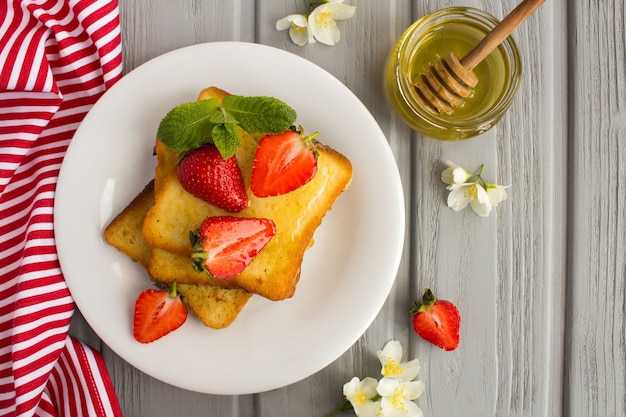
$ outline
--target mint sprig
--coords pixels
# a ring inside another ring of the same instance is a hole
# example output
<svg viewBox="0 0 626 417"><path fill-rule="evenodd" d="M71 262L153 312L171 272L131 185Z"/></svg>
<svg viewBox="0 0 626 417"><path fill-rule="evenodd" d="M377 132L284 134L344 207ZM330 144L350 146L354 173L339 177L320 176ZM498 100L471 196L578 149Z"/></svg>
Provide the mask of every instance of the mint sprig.
<svg viewBox="0 0 626 417"><path fill-rule="evenodd" d="M226 159L234 155L239 145L241 138L238 127L251 134L260 133L281 133L294 124L297 116L295 110L279 99L265 96L226 96L220 104L216 99L211 99L182 104L174 108L162 119L157 132L159 139L167 146L177 151L184 152L198 147L210 142L214 143L222 155Z"/></svg>

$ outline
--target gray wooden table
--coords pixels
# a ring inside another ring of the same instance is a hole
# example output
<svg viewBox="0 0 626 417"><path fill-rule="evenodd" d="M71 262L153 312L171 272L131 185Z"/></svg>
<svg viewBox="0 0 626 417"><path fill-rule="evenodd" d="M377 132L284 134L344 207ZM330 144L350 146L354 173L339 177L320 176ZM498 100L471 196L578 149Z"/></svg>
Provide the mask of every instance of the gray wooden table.
<svg viewBox="0 0 626 417"><path fill-rule="evenodd" d="M133 368L106 347L76 313L71 333L102 350L125 416L217 416L318 417L342 404L342 385L353 376L376 376L380 369L374 354L390 337L400 341L411 356L418 357L422 364L420 377L427 389L418 402L427 416L485 417L490 416L626 416L626 109L625 8L623 0L549 0L514 33L523 55L523 81L518 95L509 112L495 128L477 138L455 143L435 141L410 131L385 105L382 80L385 61L392 45L410 23L425 14L454 4L480 7L501 19L518 1L346 0L357 7L356 17L340 23L343 39L333 48L318 43L299 48L273 26L280 17L305 10L305 0L119 0L126 72L167 51L197 43L226 40L262 43L290 51L323 67L351 89L374 115L388 139L398 163L406 199L407 232L402 261L394 287L380 314L360 340L332 364L303 381L274 391L244 396L213 396L190 392L162 383ZM509 197L489 218L480 218L470 211L454 212L445 205L446 190L438 178L446 159L473 169L485 162L490 178L501 184L510 184ZM447 353L421 341L410 329L406 310L426 286L435 289L440 296L454 300L463 314L460 348Z"/></svg>

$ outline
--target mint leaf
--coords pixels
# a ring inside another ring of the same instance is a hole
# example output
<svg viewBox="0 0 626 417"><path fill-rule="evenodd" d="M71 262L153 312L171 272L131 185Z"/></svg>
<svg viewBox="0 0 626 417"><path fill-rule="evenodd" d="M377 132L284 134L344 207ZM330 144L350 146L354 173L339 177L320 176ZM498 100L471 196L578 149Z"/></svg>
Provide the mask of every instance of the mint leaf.
<svg viewBox="0 0 626 417"><path fill-rule="evenodd" d="M249 133L280 133L288 129L295 122L297 115L294 109L282 101L276 98L263 96L248 97L240 96L226 96L222 102L222 107L229 113L236 118L242 128Z"/></svg>
<svg viewBox="0 0 626 417"><path fill-rule="evenodd" d="M223 106L218 106L216 110L210 114L210 119L214 124L224 123L239 123Z"/></svg>
<svg viewBox="0 0 626 417"><path fill-rule="evenodd" d="M205 143L209 140L210 133L215 126L215 122L211 121L209 115L213 114L218 108L218 102L214 99L205 100L182 104L172 109L161 121L157 133L157 137L167 146L178 151L184 151L198 147Z"/></svg>
<svg viewBox="0 0 626 417"><path fill-rule="evenodd" d="M234 155L241 141L241 137L236 124L232 123L221 123L215 125L211 133L213 138L213 142L219 151L224 159L227 159Z"/></svg>

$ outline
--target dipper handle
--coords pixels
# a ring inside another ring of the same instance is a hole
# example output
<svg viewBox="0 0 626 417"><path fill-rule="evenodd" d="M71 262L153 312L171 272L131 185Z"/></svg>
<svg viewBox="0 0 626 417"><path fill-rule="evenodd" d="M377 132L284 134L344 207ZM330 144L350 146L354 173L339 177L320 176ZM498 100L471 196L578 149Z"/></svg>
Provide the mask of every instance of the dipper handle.
<svg viewBox="0 0 626 417"><path fill-rule="evenodd" d="M461 63L466 70L470 71L474 68L501 43L525 20L542 4L546 1L544 0L524 0L512 11L477 45L461 60Z"/></svg>

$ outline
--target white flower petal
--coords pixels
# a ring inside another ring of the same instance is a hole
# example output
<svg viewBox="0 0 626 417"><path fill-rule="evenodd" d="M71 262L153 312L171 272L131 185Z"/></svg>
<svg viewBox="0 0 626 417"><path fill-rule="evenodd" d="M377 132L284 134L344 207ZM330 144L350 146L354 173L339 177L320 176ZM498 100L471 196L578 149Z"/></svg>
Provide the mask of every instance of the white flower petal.
<svg viewBox="0 0 626 417"><path fill-rule="evenodd" d="M356 8L355 6L351 6L342 4L334 3L327 3L327 10L331 12L332 18L336 20L345 20L350 18L354 16Z"/></svg>
<svg viewBox="0 0 626 417"><path fill-rule="evenodd" d="M379 383L377 389L378 393L382 396L381 403L381 414L385 417L393 417L422 416L422 411L412 400L417 399L423 391L423 382L419 381L407 382L402 382L398 380L389 378L383 378Z"/></svg>
<svg viewBox="0 0 626 417"><path fill-rule="evenodd" d="M353 377L348 383L344 384L343 391L344 395L350 402L357 416L362 417L372 417L376 416L380 408L380 404L371 400L377 395L376 389L378 382L375 378L368 377L361 382L358 377Z"/></svg>
<svg viewBox="0 0 626 417"><path fill-rule="evenodd" d="M455 211L459 211L465 208L470 202L470 195L468 190L471 184L460 184L457 186L453 186L449 188L451 190L448 196L447 203L448 207Z"/></svg>
<svg viewBox="0 0 626 417"><path fill-rule="evenodd" d="M297 27L292 26L289 31L289 34L292 41L299 46L303 46L310 41L310 37L309 32L307 28Z"/></svg>
<svg viewBox="0 0 626 417"><path fill-rule="evenodd" d="M377 355L383 366L389 357L398 361L400 361L402 357L402 347L399 341L393 340L389 340L385 345L382 350L377 351Z"/></svg>
<svg viewBox="0 0 626 417"><path fill-rule="evenodd" d="M390 378L382 378L378 383L376 390L382 397L386 397L390 396L402 385L402 381L396 379Z"/></svg>
<svg viewBox="0 0 626 417"><path fill-rule="evenodd" d="M461 184L466 182L472 175L467 172L464 168L459 166L451 161L445 161L448 166L441 174L441 179L444 183L449 184Z"/></svg>
<svg viewBox="0 0 626 417"><path fill-rule="evenodd" d="M475 213L482 217L487 217L490 213L492 207L490 203L488 195L484 188L481 185L477 184L475 186L476 197L470 197L470 203L471 207Z"/></svg>
<svg viewBox="0 0 626 417"><path fill-rule="evenodd" d="M370 401L362 405L358 404L358 405L353 404L353 408L355 413L358 417L374 417L379 416L380 406L380 402Z"/></svg>
<svg viewBox="0 0 626 417"><path fill-rule="evenodd" d="M333 20L331 14L324 9L326 5L322 5L314 10L309 17L309 27L315 39L327 45L335 45L340 39L340 32L336 24L335 20Z"/></svg>
<svg viewBox="0 0 626 417"><path fill-rule="evenodd" d="M508 195L506 189L507 187L496 185L495 187L491 187L487 189L487 194L492 207L497 206L501 202L507 199Z"/></svg>
<svg viewBox="0 0 626 417"><path fill-rule="evenodd" d="M452 174L454 183L459 184L467 182L467 180L472 176L465 169L461 167L458 167L453 170Z"/></svg>
<svg viewBox="0 0 626 417"><path fill-rule="evenodd" d="M398 404L389 398L383 398L381 401L381 409L382 413L381 413L383 417L408 417L408 408L404 407L404 402Z"/></svg>
<svg viewBox="0 0 626 417"><path fill-rule="evenodd" d="M391 339L383 348L376 353L382 366L381 374L386 377L399 375L402 371L400 364L402 356L402 345L397 341Z"/></svg>
<svg viewBox="0 0 626 417"><path fill-rule="evenodd" d="M447 167L441 174L441 181L447 184L453 184L455 183L454 178L454 174L453 172L455 168L453 167Z"/></svg>
<svg viewBox="0 0 626 417"><path fill-rule="evenodd" d="M291 27L291 21L289 20L289 16L279 19L276 23L276 29L280 31L285 30Z"/></svg>
<svg viewBox="0 0 626 417"><path fill-rule="evenodd" d="M285 17L281 19L276 22L276 30L285 30L292 27L292 25L303 27L307 27L308 22L305 16L300 14L293 14Z"/></svg>
<svg viewBox="0 0 626 417"><path fill-rule="evenodd" d="M379 382L375 379L370 377L366 377L362 382L358 377L354 377L343 386L343 394L349 399L354 397L361 392L364 392L371 397L376 396L376 387Z"/></svg>
<svg viewBox="0 0 626 417"><path fill-rule="evenodd" d="M304 15L298 14L292 14L281 19L276 22L276 26L277 30L282 30L289 29L289 34L292 41L299 46L303 46L308 42L315 42L308 27L308 20Z"/></svg>
<svg viewBox="0 0 626 417"><path fill-rule="evenodd" d="M355 7L336 3L325 3L315 8L309 16L308 21L309 28L316 40L327 45L335 45L340 39L340 32L335 20L340 20L349 18L353 16Z"/></svg>
<svg viewBox="0 0 626 417"><path fill-rule="evenodd" d="M475 185L475 191L476 195L474 199L483 204L485 204L489 203L489 198L487 193L483 186L477 183Z"/></svg>
<svg viewBox="0 0 626 417"><path fill-rule="evenodd" d="M423 417L423 411L418 407L416 403L411 401L408 401L404 403L404 404L407 409L407 410L404 414L405 417L407 416L414 417Z"/></svg>
<svg viewBox="0 0 626 417"><path fill-rule="evenodd" d="M401 363L402 373L396 377L404 381L410 381L417 377L420 369L419 359L415 359L406 363Z"/></svg>
<svg viewBox="0 0 626 417"><path fill-rule="evenodd" d="M333 27L327 27L323 29L319 29L313 32L313 35L316 40L322 43L327 45L332 46L338 43L340 39L340 30L335 26Z"/></svg>
<svg viewBox="0 0 626 417"><path fill-rule="evenodd" d="M391 340L384 346L382 350L377 351L377 355L382 366L381 373L384 377L390 377L404 381L409 381L415 378L419 372L420 367L419 362L417 359L407 362L401 362L403 350L401 344L397 341Z"/></svg>
<svg viewBox="0 0 626 417"><path fill-rule="evenodd" d="M423 392L425 388L425 384L421 381L412 381L406 383L404 391L408 399L414 400L418 398Z"/></svg>

